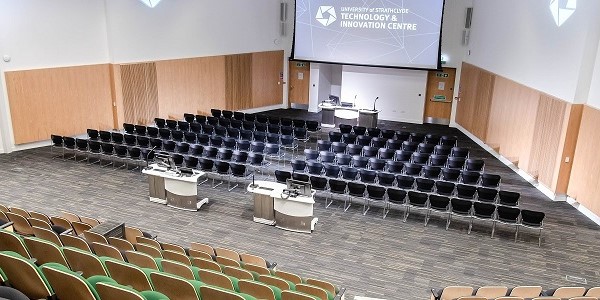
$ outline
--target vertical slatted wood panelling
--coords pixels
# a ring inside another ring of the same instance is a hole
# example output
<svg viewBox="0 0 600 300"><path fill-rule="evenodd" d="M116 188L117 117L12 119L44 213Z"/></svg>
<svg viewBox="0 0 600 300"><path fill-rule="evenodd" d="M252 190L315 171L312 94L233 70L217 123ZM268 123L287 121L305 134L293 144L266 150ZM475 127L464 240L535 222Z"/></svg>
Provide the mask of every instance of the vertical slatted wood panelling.
<svg viewBox="0 0 600 300"><path fill-rule="evenodd" d="M109 68L110 72L111 88L111 95L113 110L113 129L122 129L122 125L124 120L123 103L122 79L121 76L121 66L117 64L111 64Z"/></svg>
<svg viewBox="0 0 600 300"><path fill-rule="evenodd" d="M226 88L225 92L226 104L227 102L226 108L230 110L240 110L250 108L252 107L252 53L245 54L227 55L225 58L225 84Z"/></svg>
<svg viewBox="0 0 600 300"><path fill-rule="evenodd" d="M185 113L194 113L210 114L210 108L226 109L225 96L225 56L214 56L212 57L207 57L160 61L156 62L158 91L159 99L159 108L160 116L166 118L170 115L182 115Z"/></svg>
<svg viewBox="0 0 600 300"><path fill-rule="evenodd" d="M150 123L158 114L158 95L155 63L140 63L136 64L121 65L121 71L123 99L124 122L144 124Z"/></svg>
<svg viewBox="0 0 600 300"><path fill-rule="evenodd" d="M535 121L540 94L539 92L497 75L495 83L488 126L486 144L498 149L499 153L515 162L518 162L519 168L528 169L530 151L534 133Z"/></svg>
<svg viewBox="0 0 600 300"><path fill-rule="evenodd" d="M268 52L262 52L252 53L252 65L251 69L252 73L252 107L254 108L280 104L282 103L283 95L283 80L279 77L283 70L284 51L270 51Z"/></svg>
<svg viewBox="0 0 600 300"><path fill-rule="evenodd" d="M600 162L598 149L600 149L600 110L586 105L583 109L580 128L571 172L571 176L568 187L568 194L597 215L600 215L600 175Z"/></svg>
<svg viewBox="0 0 600 300"><path fill-rule="evenodd" d="M109 67L107 64L19 71L6 72L6 82L12 122L15 144L21 144L45 140L49 140L51 134L55 134L72 136L85 133L87 128L109 129L113 127L112 108Z"/></svg>
<svg viewBox="0 0 600 300"><path fill-rule="evenodd" d="M554 172L557 167L557 163L561 156L559 152L562 148L560 144L567 104L563 101L541 93L535 120L535 126L530 154L530 163L528 167L525 171L530 174L534 175L538 174L538 181L551 189L555 188Z"/></svg>
<svg viewBox="0 0 600 300"><path fill-rule="evenodd" d="M463 63L461 79L461 99L457 108L456 122L482 140L486 140L487 129L493 92L494 88L495 75L484 70L468 64Z"/></svg>
<svg viewBox="0 0 600 300"><path fill-rule="evenodd" d="M562 155L560 159L560 165L557 176L558 176L556 187L556 192L562 194L567 194L569 181L572 171L573 163L581 122L584 106L583 104L570 104L570 110L568 118L567 127L563 141Z"/></svg>

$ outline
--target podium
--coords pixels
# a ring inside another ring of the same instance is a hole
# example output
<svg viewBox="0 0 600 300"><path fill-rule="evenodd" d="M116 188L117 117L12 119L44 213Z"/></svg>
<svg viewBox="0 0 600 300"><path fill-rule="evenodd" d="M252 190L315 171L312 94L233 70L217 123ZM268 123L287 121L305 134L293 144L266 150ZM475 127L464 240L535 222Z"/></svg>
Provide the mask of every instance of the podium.
<svg viewBox="0 0 600 300"><path fill-rule="evenodd" d="M362 109L364 110L359 110L358 124L359 126L363 126L369 128L373 128L377 127L378 119L378 115L379 111L377 110L366 110Z"/></svg>
<svg viewBox="0 0 600 300"><path fill-rule="evenodd" d="M199 210L203 204L208 203L208 197L198 201L197 185L199 178L205 175L204 172L199 172L195 171L191 176L186 176L152 163L148 168L141 172L148 175L149 193L149 200L156 203L165 204L170 207L184 210L195 211Z"/></svg>

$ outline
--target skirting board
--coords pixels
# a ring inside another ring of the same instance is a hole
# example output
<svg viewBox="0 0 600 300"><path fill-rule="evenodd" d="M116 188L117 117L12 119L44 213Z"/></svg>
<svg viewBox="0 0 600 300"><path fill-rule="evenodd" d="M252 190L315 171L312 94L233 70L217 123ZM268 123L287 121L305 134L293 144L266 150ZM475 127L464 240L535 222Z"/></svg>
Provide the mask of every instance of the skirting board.
<svg viewBox="0 0 600 300"><path fill-rule="evenodd" d="M244 110L240 110L241 112L248 113L257 113L270 110L281 109L285 108L284 104L275 104L277 105L265 106L266 107L253 108Z"/></svg>
<svg viewBox="0 0 600 300"><path fill-rule="evenodd" d="M455 122L451 122L450 126L458 129L474 141L485 150L501 161L503 163L514 171L524 179L530 183L545 195L552 201L566 201L581 212L591 220L600 226L600 217L595 214L571 198L566 195L560 194L556 194L550 189L539 182L534 178L523 170L519 168L506 158L498 153L482 141L460 125Z"/></svg>

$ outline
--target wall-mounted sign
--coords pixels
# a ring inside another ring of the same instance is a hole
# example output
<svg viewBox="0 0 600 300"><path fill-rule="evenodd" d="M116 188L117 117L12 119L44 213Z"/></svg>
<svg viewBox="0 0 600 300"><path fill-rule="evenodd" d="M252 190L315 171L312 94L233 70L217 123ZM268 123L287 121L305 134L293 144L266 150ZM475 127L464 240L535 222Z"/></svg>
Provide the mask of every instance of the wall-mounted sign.
<svg viewBox="0 0 600 300"><path fill-rule="evenodd" d="M442 101L442 102L446 101L446 96L442 95L434 95L432 101Z"/></svg>
<svg viewBox="0 0 600 300"><path fill-rule="evenodd" d="M436 72L436 77L443 78L448 78L449 76L449 74L448 73L438 72L437 74Z"/></svg>
<svg viewBox="0 0 600 300"><path fill-rule="evenodd" d="M302 62L297 62L296 65L296 67L305 67L306 65L306 63Z"/></svg>

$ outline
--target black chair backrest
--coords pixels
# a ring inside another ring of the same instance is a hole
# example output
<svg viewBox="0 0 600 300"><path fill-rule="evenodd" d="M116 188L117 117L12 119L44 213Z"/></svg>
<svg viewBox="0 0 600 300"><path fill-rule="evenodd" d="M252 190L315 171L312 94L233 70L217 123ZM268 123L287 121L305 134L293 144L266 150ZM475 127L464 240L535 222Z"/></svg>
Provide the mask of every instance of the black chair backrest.
<svg viewBox="0 0 600 300"><path fill-rule="evenodd" d="M357 135L356 142L358 144L364 146L369 146L371 143L373 137L369 136L361 135Z"/></svg>
<svg viewBox="0 0 600 300"><path fill-rule="evenodd" d="M325 176L333 178L335 178L339 177L340 171L341 170L339 165L327 164L324 166L325 170ZM309 171L310 173L310 168Z"/></svg>
<svg viewBox="0 0 600 300"><path fill-rule="evenodd" d="M328 133L330 143L331 142L341 142L343 137L342 133L334 131L332 131Z"/></svg>
<svg viewBox="0 0 600 300"><path fill-rule="evenodd" d="M292 177L292 176L291 172L279 170L275 170L275 177L277 182L282 183L286 183L287 181L287 179L291 179Z"/></svg>
<svg viewBox="0 0 600 300"><path fill-rule="evenodd" d="M78 150L83 151L87 151L88 147L88 140L86 139L81 139L77 138L76 141L76 146Z"/></svg>
<svg viewBox="0 0 600 300"><path fill-rule="evenodd" d="M115 155L116 155L120 157L125 157L127 156L127 152L128 150L127 146L121 145L115 145L114 148Z"/></svg>
<svg viewBox="0 0 600 300"><path fill-rule="evenodd" d="M457 196L460 198L467 199L474 199L475 195L475 194L477 190L475 186L461 184L457 184L456 187L457 192Z"/></svg>
<svg viewBox="0 0 600 300"><path fill-rule="evenodd" d="M101 151L101 144L99 141L95 141L91 140L88 142L89 146L89 151L93 153L100 153Z"/></svg>
<svg viewBox="0 0 600 300"><path fill-rule="evenodd" d="M387 171L393 173L401 173L404 166L404 163L400 161L387 161L386 164Z"/></svg>
<svg viewBox="0 0 600 300"><path fill-rule="evenodd" d="M395 175L391 173L383 172L378 172L377 174L378 182L380 185L385 186L392 186L395 180Z"/></svg>
<svg viewBox="0 0 600 300"><path fill-rule="evenodd" d="M413 152L417 151L419 143L417 142L404 141L402 144L402 150Z"/></svg>
<svg viewBox="0 0 600 300"><path fill-rule="evenodd" d="M434 147L434 154L441 155L449 156L450 155L452 151L452 147L450 146L442 145L438 145Z"/></svg>
<svg viewBox="0 0 600 300"><path fill-rule="evenodd" d="M178 126L179 130L184 131L189 131L190 127L190 123L189 123L185 121L178 121Z"/></svg>
<svg viewBox="0 0 600 300"><path fill-rule="evenodd" d="M211 109L210 111L212 116L216 118L222 117L221 116L221 110L219 109Z"/></svg>
<svg viewBox="0 0 600 300"><path fill-rule="evenodd" d="M256 118L256 115L251 113L246 113L244 117L244 120L252 122L254 122Z"/></svg>
<svg viewBox="0 0 600 300"><path fill-rule="evenodd" d="M101 144L102 152L105 154L112 155L114 148L113 144L109 143L103 143Z"/></svg>
<svg viewBox="0 0 600 300"><path fill-rule="evenodd" d="M402 175L398 174L397 176L396 174L396 180L398 187L405 189L412 189L414 185L415 181L415 178L411 176Z"/></svg>
<svg viewBox="0 0 600 300"><path fill-rule="evenodd" d="M350 155L362 155L363 149L364 146L356 144L348 144L347 147L347 153Z"/></svg>
<svg viewBox="0 0 600 300"><path fill-rule="evenodd" d="M327 178L319 176L311 176L310 179L311 187L314 189L324 191L322 190L326 190L327 186Z"/></svg>
<svg viewBox="0 0 600 300"><path fill-rule="evenodd" d="M484 187L478 187L477 190L477 198L479 201L486 202L490 202L492 203L496 201L497 193L498 195L498 190Z"/></svg>
<svg viewBox="0 0 600 300"><path fill-rule="evenodd" d="M471 210L473 205L473 202L469 200L460 199L456 198L452 198L451 201L451 208L452 212L454 212L462 214L466 214L470 213Z"/></svg>
<svg viewBox="0 0 600 300"><path fill-rule="evenodd" d="M353 167L358 168L366 168L368 164L368 158L366 157L356 155L352 157L352 163Z"/></svg>
<svg viewBox="0 0 600 300"><path fill-rule="evenodd" d="M233 116L233 111L226 110L222 110L222 115L224 118L231 119Z"/></svg>
<svg viewBox="0 0 600 300"><path fill-rule="evenodd" d="M252 153L248 153L248 159L250 159L250 164L257 166L257 165L261 165L264 160L264 155L260 153L256 153L250 152Z"/></svg>
<svg viewBox="0 0 600 300"><path fill-rule="evenodd" d="M318 175L319 175L322 173L323 169L323 164L319 162L314 161L310 161L308 162L307 163L307 167L309 174Z"/></svg>
<svg viewBox="0 0 600 300"><path fill-rule="evenodd" d="M191 168L196 168L198 164L199 160L198 158L194 156L190 156L186 155L185 157L184 155L184 159L186 167Z"/></svg>
<svg viewBox="0 0 600 300"><path fill-rule="evenodd" d="M434 145L439 144L439 142L441 137L439 135L431 134L426 134L425 139L425 143Z"/></svg>
<svg viewBox="0 0 600 300"><path fill-rule="evenodd" d="M360 197L364 196L366 189L366 185L361 183L350 181L352 182L348 182L348 194L352 196L359 197Z"/></svg>
<svg viewBox="0 0 600 300"><path fill-rule="evenodd" d="M155 121L155 125L159 128L164 128L166 126L166 122L165 119L159 118L155 118L154 121Z"/></svg>
<svg viewBox="0 0 600 300"><path fill-rule="evenodd" d="M319 153L320 161L323 163L332 163L334 162L336 157L336 153L331 152L327 151L320 151Z"/></svg>
<svg viewBox="0 0 600 300"><path fill-rule="evenodd" d="M370 169L373 170L381 171L385 168L386 164L386 160L377 158L370 158L368 164Z"/></svg>
<svg viewBox="0 0 600 300"><path fill-rule="evenodd" d="M159 131L159 136L164 139L170 139L171 137L171 130L167 128L160 128Z"/></svg>
<svg viewBox="0 0 600 300"><path fill-rule="evenodd" d="M319 156L319 152L317 150L309 149L305 149L303 152L305 156L306 160L317 160Z"/></svg>
<svg viewBox="0 0 600 300"><path fill-rule="evenodd" d="M342 136L342 141L345 143L350 144L354 144L356 142L357 136L355 134L351 133L344 133Z"/></svg>
<svg viewBox="0 0 600 300"><path fill-rule="evenodd" d="M240 121L244 120L245 116L245 113L236 111L233 114L233 118L236 120L240 120Z"/></svg>
<svg viewBox="0 0 600 300"><path fill-rule="evenodd" d="M128 123L123 123L123 128L125 132L129 134L133 134L135 132L135 128L134 124Z"/></svg>
<svg viewBox="0 0 600 300"><path fill-rule="evenodd" d="M521 220L524 225L530 226L541 227L543 223L543 221L545 217L545 213L542 212L523 209L522 211L521 209Z"/></svg>
<svg viewBox="0 0 600 300"><path fill-rule="evenodd" d="M188 113L184 113L184 121L185 119L188 123L192 123L195 122L195 115L193 114Z"/></svg>
<svg viewBox="0 0 600 300"><path fill-rule="evenodd" d="M231 173L233 176L242 177L246 175L246 165L242 163L230 162Z"/></svg>
<svg viewBox="0 0 600 300"><path fill-rule="evenodd" d="M195 118L196 118L196 122L201 124L205 124L207 120L207 117L203 115L196 115Z"/></svg>
<svg viewBox="0 0 600 300"><path fill-rule="evenodd" d="M469 149L467 148L457 147L453 147L450 155L454 157L458 157L467 158L469 154Z"/></svg>
<svg viewBox="0 0 600 300"><path fill-rule="evenodd" d="M380 148L378 152L378 157L382 159L390 160L394 159L395 154L395 150L386 148Z"/></svg>
<svg viewBox="0 0 600 300"><path fill-rule="evenodd" d="M413 191L409 191L408 194L408 198L409 202L411 205L424 206L426 205L428 199L428 195L425 193L417 192Z"/></svg>
<svg viewBox="0 0 600 300"><path fill-rule="evenodd" d="M423 166L423 176L427 178L434 179L440 178L439 177L441 173L441 169L440 167L428 166Z"/></svg>
<svg viewBox="0 0 600 300"><path fill-rule="evenodd" d="M357 178L358 174L358 169L354 168L355 167L342 166L341 169L343 179L350 180L354 180Z"/></svg>
<svg viewBox="0 0 600 300"><path fill-rule="evenodd" d="M190 146L188 143L184 142L177 142L176 145L176 152L180 153L181 154L186 154L189 152Z"/></svg>
<svg viewBox="0 0 600 300"><path fill-rule="evenodd" d="M417 151L420 153L432 154L434 152L435 146L436 145L424 143L420 143L418 146Z"/></svg>
<svg viewBox="0 0 600 300"><path fill-rule="evenodd" d="M191 154L195 156L202 156L204 149L205 148L201 145L195 144L191 145L190 146Z"/></svg>
<svg viewBox="0 0 600 300"><path fill-rule="evenodd" d="M446 168L442 168L442 179L448 181L456 182L459 178L461 173L460 170L456 169Z"/></svg>
<svg viewBox="0 0 600 300"><path fill-rule="evenodd" d="M141 155L141 149L137 147L132 147L128 149L128 153L130 158L136 160L136 159L140 159Z"/></svg>
<svg viewBox="0 0 600 300"><path fill-rule="evenodd" d="M518 205L519 200L520 196L520 194L521 193L508 191L500 190L498 193L499 203L505 205L514 206Z"/></svg>
<svg viewBox="0 0 600 300"><path fill-rule="evenodd" d="M395 188L388 188L387 191L388 199L390 202L399 203L404 203L407 193L406 191L401 189Z"/></svg>
<svg viewBox="0 0 600 300"><path fill-rule="evenodd" d="M480 218L485 218L492 219L496 210L496 206L492 204L488 203L477 202L473 202L473 215L474 215Z"/></svg>
<svg viewBox="0 0 600 300"><path fill-rule="evenodd" d="M245 140L251 141L253 138L253 132L250 130L249 130L244 129L240 130L240 139Z"/></svg>
<svg viewBox="0 0 600 300"><path fill-rule="evenodd" d="M146 135L147 129L147 127L142 125L135 125L135 131L137 135Z"/></svg>
<svg viewBox="0 0 600 300"><path fill-rule="evenodd" d="M416 182L417 190L424 192L432 192L435 185L435 181L430 179L424 178L416 178L415 180Z"/></svg>
<svg viewBox="0 0 600 300"><path fill-rule="evenodd" d="M361 181L367 183L374 183L376 179L377 175L377 172L373 170L364 169L360 169L359 172Z"/></svg>
<svg viewBox="0 0 600 300"><path fill-rule="evenodd" d="M309 182L309 175L301 173L293 173L292 175L292 179L304 182Z"/></svg>
<svg viewBox="0 0 600 300"><path fill-rule="evenodd" d="M382 129L381 132L381 137L388 139L393 139L395 136L395 132L394 130L386 129Z"/></svg>
<svg viewBox="0 0 600 300"><path fill-rule="evenodd" d="M183 164L184 160L184 159L183 155L175 153L173 153L172 155L171 153L171 158L176 166L181 166Z"/></svg>
<svg viewBox="0 0 600 300"><path fill-rule="evenodd" d="M366 189L367 191L367 195L370 199L377 200L383 200L386 192L386 188L381 186L375 185L367 185Z"/></svg>
<svg viewBox="0 0 600 300"><path fill-rule="evenodd" d="M343 180L331 179L328 180L329 184L329 187L331 192L340 194L344 194L346 191L347 186L347 182Z"/></svg>
<svg viewBox="0 0 600 300"><path fill-rule="evenodd" d="M481 184L482 186L495 188L499 186L501 180L501 176L496 174L493 174L485 173L481 175Z"/></svg>
<svg viewBox="0 0 600 300"><path fill-rule="evenodd" d="M220 174L227 174L229 171L230 167L230 163L228 162L217 160L213 163L215 164L216 172Z"/></svg>
<svg viewBox="0 0 600 300"><path fill-rule="evenodd" d="M348 166L351 163L352 157L351 155L343 153L338 153L336 154L335 155L335 160L337 164L341 166L344 165Z"/></svg>
<svg viewBox="0 0 600 300"><path fill-rule="evenodd" d="M455 189L455 184L451 182L441 181L436 181L435 185L437 194L448 196L452 195Z"/></svg>
<svg viewBox="0 0 600 300"><path fill-rule="evenodd" d="M404 162L408 162L411 160L413 152L412 151L400 150L396 150L395 153L395 160L397 161Z"/></svg>
<svg viewBox="0 0 600 300"><path fill-rule="evenodd" d="M295 159L290 162L293 170L297 172L304 172L306 168L307 163L305 160Z"/></svg>
<svg viewBox="0 0 600 300"><path fill-rule="evenodd" d="M449 209L450 202L450 198L443 196L432 194L429 197L430 207L434 209L442 210L446 210Z"/></svg>
<svg viewBox="0 0 600 300"><path fill-rule="evenodd" d="M331 144L333 144L329 141L323 140L318 140L317 143L317 150L320 151L329 151L331 148Z"/></svg>
<svg viewBox="0 0 600 300"><path fill-rule="evenodd" d="M465 162L465 170L472 171L477 171L479 172L483 170L484 165L484 161L480 159L467 159Z"/></svg>
<svg viewBox="0 0 600 300"><path fill-rule="evenodd" d="M375 137L379 137L381 133L381 129L377 128L367 128L367 132L369 136Z"/></svg>
<svg viewBox="0 0 600 300"><path fill-rule="evenodd" d="M136 136L132 134L126 134L123 136L125 144L132 146L136 145L137 141L137 136Z"/></svg>
<svg viewBox="0 0 600 300"><path fill-rule="evenodd" d="M352 126L350 125L344 124L340 124L339 127L340 132L343 134L350 133L352 130Z"/></svg>
<svg viewBox="0 0 600 300"><path fill-rule="evenodd" d="M219 148L218 151L217 157L221 160L230 160L232 156L233 152L231 149L223 148Z"/></svg>
<svg viewBox="0 0 600 300"><path fill-rule="evenodd" d="M374 137L371 141L371 145L374 147L382 148L385 147L387 143L387 139L385 138L378 137Z"/></svg>
<svg viewBox="0 0 600 300"><path fill-rule="evenodd" d="M414 152L412 156L411 161L416 164L420 164L422 165L426 164L429 160L430 154L426 153L422 153Z"/></svg>
<svg viewBox="0 0 600 300"><path fill-rule="evenodd" d="M170 140L166 140L164 141L163 142L163 150L170 152L171 152L175 151L176 143L174 141Z"/></svg>
<svg viewBox="0 0 600 300"><path fill-rule="evenodd" d="M444 146L450 146L452 147L456 146L457 141L457 137L455 136L442 136L440 139L440 144Z"/></svg>
<svg viewBox="0 0 600 300"><path fill-rule="evenodd" d="M199 165L201 170L206 171L210 171L213 169L214 165L214 160L206 158L199 158Z"/></svg>
<svg viewBox="0 0 600 300"><path fill-rule="evenodd" d="M366 146L364 147L363 148L363 156L368 157L376 157L378 153L379 149L380 148L370 146Z"/></svg>
<svg viewBox="0 0 600 300"><path fill-rule="evenodd" d="M446 165L448 157L444 155L441 155L433 154L429 156L429 160L428 164L432 166L443 167Z"/></svg>
<svg viewBox="0 0 600 300"><path fill-rule="evenodd" d="M353 126L353 132L357 135L365 135L366 133L366 127L362 126Z"/></svg>
<svg viewBox="0 0 600 300"><path fill-rule="evenodd" d="M99 136L99 134L98 130L92 129L87 129L88 138L93 140L97 140ZM52 135L51 138L53 140L52 136L53 137L60 137L62 142L62 137L60 136ZM144 135L145 133L145 126L144 128Z"/></svg>
<svg viewBox="0 0 600 300"><path fill-rule="evenodd" d="M136 141L137 139L137 145L142 148L146 148L149 147L150 143L150 139L148 137L142 136L137 136Z"/></svg>
<svg viewBox="0 0 600 300"><path fill-rule="evenodd" d="M411 163L405 163L404 166L404 171L406 175L414 176L418 176L420 174L422 169L422 165Z"/></svg>
<svg viewBox="0 0 600 300"><path fill-rule="evenodd" d="M158 137L159 133L159 128L155 127L148 127L146 128L147 132L147 135L152 138L154 138Z"/></svg>
<svg viewBox="0 0 600 300"><path fill-rule="evenodd" d="M104 142L111 142L112 138L112 136L111 132L107 131L99 131L99 136L101 141Z"/></svg>
<svg viewBox="0 0 600 300"><path fill-rule="evenodd" d="M498 206L497 209L497 214L498 220L509 223L514 223L518 222L518 218L520 214L521 210L517 208L513 207L502 206Z"/></svg>
<svg viewBox="0 0 600 300"><path fill-rule="evenodd" d="M411 133L410 134L410 140L411 142L420 143L424 142L425 138L425 135L423 134L413 132Z"/></svg>
<svg viewBox="0 0 600 300"><path fill-rule="evenodd" d="M347 144L340 142L333 142L331 145L331 151L335 153L341 153L346 151Z"/></svg>
<svg viewBox="0 0 600 300"><path fill-rule="evenodd" d="M410 133L408 132L400 131L396 131L396 139L403 142L404 141L408 141L410 138Z"/></svg>
<svg viewBox="0 0 600 300"><path fill-rule="evenodd" d="M248 156L248 152L244 151L236 150L234 150L232 154L231 160L237 163L243 163L247 162Z"/></svg>

